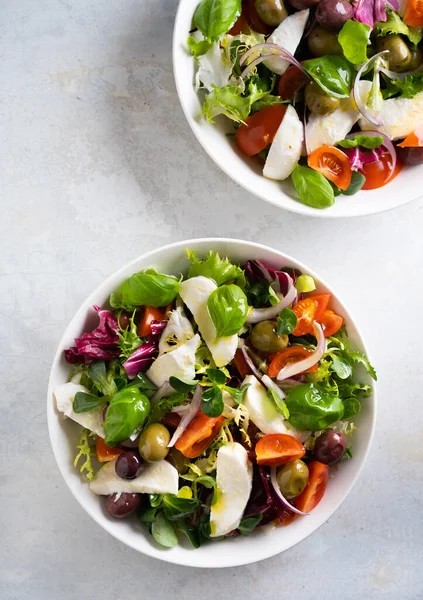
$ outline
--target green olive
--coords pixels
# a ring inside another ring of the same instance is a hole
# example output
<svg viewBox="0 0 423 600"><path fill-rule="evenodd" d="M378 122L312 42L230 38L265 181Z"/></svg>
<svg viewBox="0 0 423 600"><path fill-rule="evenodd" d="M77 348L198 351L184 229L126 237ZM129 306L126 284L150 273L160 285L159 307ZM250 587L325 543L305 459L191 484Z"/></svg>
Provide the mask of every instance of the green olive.
<svg viewBox="0 0 423 600"><path fill-rule="evenodd" d="M339 45L337 33L326 31L322 26L315 26L308 36L308 46L311 53L316 57L320 57L326 55L343 55L342 47Z"/></svg>
<svg viewBox="0 0 423 600"><path fill-rule="evenodd" d="M315 114L322 115L330 114L339 107L341 101L337 98L331 97L322 90L315 81L308 83L305 89L305 101L310 111Z"/></svg>
<svg viewBox="0 0 423 600"><path fill-rule="evenodd" d="M277 471L277 481L282 494L288 498L298 496L305 488L307 484L309 476L309 470L307 465L301 460L295 460Z"/></svg>
<svg viewBox="0 0 423 600"><path fill-rule="evenodd" d="M377 39L377 47L378 51L388 51L386 57L389 63L390 69L399 72L409 70L412 59L412 53L405 42L400 35L388 35Z"/></svg>
<svg viewBox="0 0 423 600"><path fill-rule="evenodd" d="M277 334L275 330L276 323L272 321L263 321L255 325L251 333L251 341L254 347L259 350L265 352L279 352L285 349L288 345L288 336Z"/></svg>
<svg viewBox="0 0 423 600"><path fill-rule="evenodd" d="M141 457L148 462L155 462L164 459L167 455L169 450L167 446L170 440L170 434L167 428L163 425L159 423L154 423L145 428L141 433L138 446Z"/></svg>
<svg viewBox="0 0 423 600"><path fill-rule="evenodd" d="M279 25L288 15L287 11L284 4L284 0L255 0L255 7L259 17L267 25L275 27Z"/></svg>
<svg viewBox="0 0 423 600"><path fill-rule="evenodd" d="M167 460L175 467L180 474L183 474L187 472L189 462L190 462L189 458L185 457L180 451L173 447L169 451L167 456Z"/></svg>
<svg viewBox="0 0 423 600"><path fill-rule="evenodd" d="M422 51L418 48L417 47L413 50L411 50L411 53L412 57L409 66L409 70L411 71L416 69L422 64L423 60L423 55Z"/></svg>

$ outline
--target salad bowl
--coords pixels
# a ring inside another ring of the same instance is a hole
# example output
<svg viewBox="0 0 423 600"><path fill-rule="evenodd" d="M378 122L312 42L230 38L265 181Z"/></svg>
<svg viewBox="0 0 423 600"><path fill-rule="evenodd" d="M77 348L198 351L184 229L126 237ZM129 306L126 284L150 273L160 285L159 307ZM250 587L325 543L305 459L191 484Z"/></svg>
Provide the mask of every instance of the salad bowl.
<svg viewBox="0 0 423 600"><path fill-rule="evenodd" d="M64 352L83 332L94 328L94 316L86 319L92 306L107 306L109 296L129 277L139 271L153 267L160 272L177 275L186 273L189 265L186 250L197 253L198 257L205 257L210 251L217 252L222 257L227 257L235 264L245 265L248 260L259 260L275 268L290 267L310 274L316 283L318 293L332 293L332 309L343 317L351 346L366 354L363 339L353 318L335 293L318 275L298 261L272 248L246 241L220 238L208 238L183 241L168 245L138 257L113 274L89 295L78 310L66 329L54 357L48 386L47 413L50 438L55 458L65 481L73 495L83 508L100 526L114 537L135 550L155 558L181 565L210 568L238 566L262 560L283 552L303 540L314 532L332 516L351 490L359 475L365 462L374 432L376 408L376 391L370 376L363 371L360 375L360 381L373 386L373 393L362 402L362 410L353 421L356 427L352 433L353 459L343 461L334 467L333 475L329 479L325 495L312 512L295 520L287 526L264 525L247 537L241 536L228 538L218 543L208 542L195 550L183 544L167 549L160 547L135 518L121 519L112 518L98 496L92 493L74 466L75 448L78 442L78 425L58 412L53 397L53 391L69 378L70 369L64 358Z"/></svg>
<svg viewBox="0 0 423 600"><path fill-rule="evenodd" d="M193 16L200 0L184 0L179 3L174 26L173 43L173 67L176 86L181 106L189 125L200 144L212 159L226 174L247 191L259 198L283 209L303 215L326 218L352 217L377 213L395 208L421 196L421 188L419 184L423 174L423 165L404 166L401 172L385 186L365 191L361 190L353 195L340 195L335 198L335 203L324 209L315 208L299 201L290 177L281 182L263 176L263 166L258 159L245 156L238 147L233 138L234 130L233 122L222 115L215 117L213 123L206 120L202 115L204 96L203 90L196 91L194 85L196 69L194 59L187 45L187 37L192 34ZM300 128L300 121L296 116L297 121Z"/></svg>

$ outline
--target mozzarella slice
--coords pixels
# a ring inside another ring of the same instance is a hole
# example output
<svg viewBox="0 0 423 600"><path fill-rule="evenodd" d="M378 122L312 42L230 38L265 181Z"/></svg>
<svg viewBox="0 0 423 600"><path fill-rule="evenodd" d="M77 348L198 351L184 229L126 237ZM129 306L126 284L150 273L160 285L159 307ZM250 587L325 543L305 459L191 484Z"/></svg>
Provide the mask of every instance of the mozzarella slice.
<svg viewBox="0 0 423 600"><path fill-rule="evenodd" d="M334 145L345 138L359 118L360 114L352 98L345 98L340 101L340 105L334 112L322 116L311 113L306 126L306 140L308 154L323 145Z"/></svg>
<svg viewBox="0 0 423 600"><path fill-rule="evenodd" d="M370 130L377 130L386 135L393 140L405 138L416 129L419 125L423 125L423 92L421 92L411 99L404 98L392 99L388 99L383 102L383 108L378 114L383 121L383 125L378 127L375 126L362 116L359 120L360 127L363 131Z"/></svg>
<svg viewBox="0 0 423 600"><path fill-rule="evenodd" d="M303 126L299 118L295 109L289 105L269 150L263 171L264 176L277 180L284 180L292 173L301 156L304 136L303 133Z"/></svg>
<svg viewBox="0 0 423 600"><path fill-rule="evenodd" d="M89 485L90 490L97 495L107 495L115 493L138 493L163 494L165 493L178 494L178 470L165 460L152 463L145 463L145 467L139 476L132 480L126 480L119 477L116 473L115 469L116 459L103 465Z"/></svg>
<svg viewBox="0 0 423 600"><path fill-rule="evenodd" d="M267 42L277 44L281 46L292 54L294 54L302 38L309 14L309 9L296 12L286 18L275 30L268 39ZM281 58L274 58L263 62L267 68L280 75L284 73L290 65L287 61Z"/></svg>
<svg viewBox="0 0 423 600"><path fill-rule="evenodd" d="M250 384L245 393L244 397L243 404L248 410L251 421L265 434L281 433L291 435L300 441L304 441L309 436L309 432L302 431L298 431L285 420L282 414L278 412L273 401L270 398L265 387L260 383L254 375L247 375L242 384Z"/></svg>
<svg viewBox="0 0 423 600"><path fill-rule="evenodd" d="M252 484L252 466L246 451L240 443L229 443L219 449L217 455L217 473L216 477L218 498L216 503L211 506L210 520L211 532L211 537L216 537L224 535L237 528L244 512L251 492Z"/></svg>
<svg viewBox="0 0 423 600"><path fill-rule="evenodd" d="M211 353L217 367L225 366L233 359L238 345L238 335L227 336L217 339L215 328L207 307L207 302L211 293L217 289L215 282L210 279L203 276L198 276L189 279L181 283L180 290L180 296L191 312L197 324L201 334Z"/></svg>
<svg viewBox="0 0 423 600"><path fill-rule="evenodd" d="M195 357L196 351L201 341L200 337L197 333L194 337L175 349L159 356L148 370L146 374L149 379L158 387L162 386L172 376L189 379L194 379L195 375Z"/></svg>
<svg viewBox="0 0 423 600"><path fill-rule="evenodd" d="M73 410L73 403L74 397L77 392L81 392L90 393L88 389L81 385L72 382L68 382L59 386L54 389L53 394L55 398L57 409L71 419L103 438L106 436L103 428L103 406L99 406L88 412L80 413L75 413Z"/></svg>
<svg viewBox="0 0 423 600"><path fill-rule="evenodd" d="M159 341L159 355L175 349L193 337L194 333L191 323L184 313L182 307L178 307L170 313L168 321Z"/></svg>

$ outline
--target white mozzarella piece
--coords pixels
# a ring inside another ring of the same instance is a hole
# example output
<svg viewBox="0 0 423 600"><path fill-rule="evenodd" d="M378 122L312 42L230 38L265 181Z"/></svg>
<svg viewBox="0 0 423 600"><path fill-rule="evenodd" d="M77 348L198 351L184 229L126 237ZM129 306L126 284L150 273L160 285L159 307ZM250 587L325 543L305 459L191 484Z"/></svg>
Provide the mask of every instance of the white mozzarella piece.
<svg viewBox="0 0 423 600"><path fill-rule="evenodd" d="M217 472L216 476L217 488L217 502L211 506L210 520L211 530L211 537L216 537L224 535L237 528L239 524L250 496L252 485L252 466L248 458L247 452L240 443L229 443L219 449L217 455Z"/></svg>
<svg viewBox="0 0 423 600"><path fill-rule="evenodd" d="M277 180L284 180L292 173L301 156L304 136L303 133L303 125L300 120L295 109L289 105L269 150L263 171L264 176Z"/></svg>
<svg viewBox="0 0 423 600"><path fill-rule="evenodd" d="M217 339L215 328L207 307L207 302L211 293L217 289L215 282L208 278L202 276L198 276L189 279L181 283L180 290L180 295L182 299L191 312L202 336L210 351L217 367L225 366L233 359L238 345L238 335L227 336Z"/></svg>
<svg viewBox="0 0 423 600"><path fill-rule="evenodd" d="M161 494L169 493L174 494L178 494L178 471L168 461L164 460L152 463L145 463L144 469L139 476L132 480L126 480L119 477L116 473L115 469L116 459L103 465L89 485L90 490L97 495L107 495L115 493L138 493Z"/></svg>
<svg viewBox="0 0 423 600"><path fill-rule="evenodd" d="M147 377L158 387L162 386L172 376L180 378L193 379L195 376L195 357L196 351L201 341L201 337L197 334L191 339L175 349L159 356L153 363L146 373Z"/></svg>
<svg viewBox="0 0 423 600"><path fill-rule="evenodd" d="M88 429L104 439L105 433L103 427L103 406L99 406L88 412L80 413L73 412L73 403L74 397L77 392L81 392L90 393L88 389L81 385L72 382L68 382L58 386L54 389L53 394L55 398L57 409L68 417L82 426Z"/></svg>
<svg viewBox="0 0 423 600"><path fill-rule="evenodd" d="M413 98L409 99L408 98L388 99L383 102L382 110L378 114L383 121L383 125L379 127L375 126L362 116L359 120L360 127L363 131L370 130L376 130L387 135L390 139L395 140L404 138L414 131L418 126L423 125L423 92L421 92Z"/></svg>
<svg viewBox="0 0 423 600"><path fill-rule="evenodd" d="M312 152L316 149L323 145L334 145L345 138L359 118L360 114L352 98L347 98L340 101L340 106L332 113L325 115L319 115L311 113L306 126L306 140L308 153Z"/></svg>
<svg viewBox="0 0 423 600"><path fill-rule="evenodd" d="M302 38L309 14L309 9L296 12L286 18L275 30L269 37L267 42L277 44L285 49L292 54L294 54ZM267 68L281 76L291 64L281 58L274 58L263 62Z"/></svg>
<svg viewBox="0 0 423 600"><path fill-rule="evenodd" d="M193 337L194 333L191 323L184 313L182 307L178 307L171 312L166 326L162 333L159 343L159 355L166 353L175 349Z"/></svg>

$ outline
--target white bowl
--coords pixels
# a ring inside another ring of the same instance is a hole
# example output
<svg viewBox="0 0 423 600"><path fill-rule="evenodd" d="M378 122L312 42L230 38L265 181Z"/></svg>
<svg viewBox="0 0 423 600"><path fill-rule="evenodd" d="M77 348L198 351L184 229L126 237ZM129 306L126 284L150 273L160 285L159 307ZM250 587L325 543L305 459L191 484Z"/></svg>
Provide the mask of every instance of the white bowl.
<svg viewBox="0 0 423 600"><path fill-rule="evenodd" d="M205 256L211 249L229 257L234 263L244 264L248 259L261 259L274 267L292 266L312 275L318 283L318 290L332 292L334 309L345 317L350 341L357 348L365 352L364 344L353 319L329 286L322 282L314 272L304 265L284 254L265 246L245 241L217 238L178 242L148 253L132 261L112 275L87 298L75 315L63 335L54 359L49 382L47 406L48 424L52 447L60 470L72 493L81 505L95 521L113 536L132 548L150 556L177 564L199 567L225 567L242 565L262 560L286 550L310 535L331 516L350 492L362 468L368 452L374 429L376 402L375 393L362 403L362 411L355 421L358 427L352 438L354 459L341 464L330 481L325 495L320 503L309 516L298 519L288 526L259 530L248 537L240 537L207 544L195 550L191 548L178 546L170 550L161 549L136 520L115 520L104 511L104 499L92 494L73 466L75 447L81 428L71 420L65 420L58 414L53 401L53 388L67 380L69 373L69 366L63 358L63 350L73 344L73 340L97 322L92 305L105 305L111 292L124 280L137 271L153 266L164 273L177 274L186 271L189 264L185 253L186 248L198 251L198 256ZM367 375L363 375L362 380L372 384Z"/></svg>
<svg viewBox="0 0 423 600"><path fill-rule="evenodd" d="M187 50L186 41L192 26L192 18L196 7L200 0L181 0L175 19L173 42L173 67L176 86L181 104L187 120L193 132L204 149L219 167L230 177L248 191L260 198L279 207L295 213L326 218L349 217L379 213L402 205L422 195L421 182L423 174L423 166L405 168L393 181L386 186L372 191L362 191L353 196L338 196L335 200L335 204L329 208L321 210L307 206L296 200L292 182L278 182L263 177L261 168L252 160L246 157L238 150L236 144L224 133L233 133L233 126L229 120L223 117L216 119L216 125L209 124L201 115L201 100L193 88L194 68L194 60Z"/></svg>

